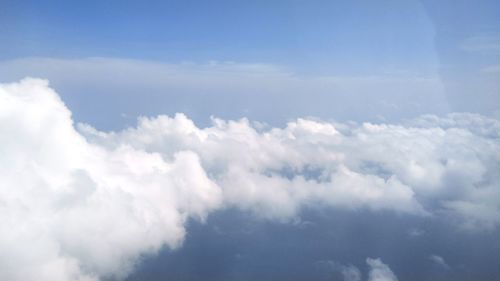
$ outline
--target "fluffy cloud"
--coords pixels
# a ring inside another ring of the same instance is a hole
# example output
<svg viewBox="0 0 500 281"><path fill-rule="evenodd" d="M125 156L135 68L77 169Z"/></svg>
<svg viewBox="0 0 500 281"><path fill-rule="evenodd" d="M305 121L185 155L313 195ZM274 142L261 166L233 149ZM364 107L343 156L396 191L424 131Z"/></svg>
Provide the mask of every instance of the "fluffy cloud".
<svg viewBox="0 0 500 281"><path fill-rule="evenodd" d="M344 281L361 281L361 275L362 277L360 270L356 267L352 265L347 265L349 266L342 266L340 270L343 278L344 278Z"/></svg>
<svg viewBox="0 0 500 281"><path fill-rule="evenodd" d="M45 80L26 79L18 83L0 85L0 216L2 222L0 234L0 280L98 280L103 277L123 278L142 255L154 253L164 246L175 248L182 243L185 233L184 223L190 219L204 220L212 210L233 207L249 211L262 218L285 221L297 216L303 207L384 210L417 216L447 215L466 229L493 228L500 224L500 168L500 121L472 114L452 114L445 117L426 116L400 124L366 124L325 122L309 119L298 119L290 122L283 128L274 128L247 120L229 121L214 118L211 127L199 128L183 114L139 119L137 126L116 132L101 132L84 123L74 127L70 112ZM367 263L371 266L370 280L396 280L389 268L380 261L368 259Z"/></svg>
<svg viewBox="0 0 500 281"><path fill-rule="evenodd" d="M225 204L250 210L264 217L284 219L294 216L301 206L322 204L350 208L390 209L420 215L427 213L416 200L410 186L406 185L396 176L383 177L363 170L363 163L349 164L346 153L355 147L343 147L348 141L332 124L300 119L287 125L285 129L273 128L260 130L250 125L248 120L233 121L213 120L214 126L202 129L198 128L184 114L177 114L173 119L163 115L156 118L141 118L137 127L117 133L108 133L98 132L87 126L81 126L81 130L92 142L109 148L129 145L137 149L152 152L158 152L166 159L170 159L177 150L185 150L194 151L201 159L202 165L223 190Z"/></svg>
<svg viewBox="0 0 500 281"><path fill-rule="evenodd" d="M137 127L114 133L99 132L87 125L81 125L80 130L92 143L111 148L123 145L129 145L140 150L160 153L164 159L170 159L175 151L182 150L192 151L199 155L203 167L220 186L224 195L224 203L253 211L265 217L284 218L295 215L301 206L327 205L346 208L388 209L418 215L448 214L465 228L492 228L499 224L500 165L500 121L479 115L462 113L449 115L445 117L425 116L399 124L345 123L332 123L302 119L289 122L285 128L270 128L260 123L252 124L247 120L229 121L214 119L211 127L199 128L183 114L178 114L174 117L160 116L153 118L140 118Z"/></svg>
<svg viewBox="0 0 500 281"><path fill-rule="evenodd" d="M123 277L131 270L137 258L143 253L153 253L165 245L176 247L182 242L184 235L184 222L190 217L202 219L221 202L221 189L208 178L196 154L188 151L177 151L168 162L157 153L147 153L123 144L110 150L89 143L73 127L70 113L55 93L48 88L45 81L29 79L17 84L2 85L0 89L0 152L2 156L0 163L0 219L2 223L0 234L0 280L95 280L104 276Z"/></svg>
<svg viewBox="0 0 500 281"><path fill-rule="evenodd" d="M328 270L329 272L338 273L340 278L341 276L344 281L361 281L362 279L362 274L360 270L355 266L351 264L347 265L344 265L335 261L331 260L321 260L323 261L318 261L317 264L320 268Z"/></svg>
<svg viewBox="0 0 500 281"><path fill-rule="evenodd" d="M387 264L383 263L380 258L373 259L371 258L366 258L366 263L368 266L368 270L367 281L396 281L398 280L396 276L392 271ZM363 280L363 275L359 269L359 268L353 265L344 265L340 263L333 261L321 261L320 263L327 266L331 270L339 273L344 281L359 281Z"/></svg>
<svg viewBox="0 0 500 281"><path fill-rule="evenodd" d="M389 267L389 266L384 263L379 259L375 259L367 258L367 260L366 261L370 268L368 279L368 281L397 281L398 279Z"/></svg>

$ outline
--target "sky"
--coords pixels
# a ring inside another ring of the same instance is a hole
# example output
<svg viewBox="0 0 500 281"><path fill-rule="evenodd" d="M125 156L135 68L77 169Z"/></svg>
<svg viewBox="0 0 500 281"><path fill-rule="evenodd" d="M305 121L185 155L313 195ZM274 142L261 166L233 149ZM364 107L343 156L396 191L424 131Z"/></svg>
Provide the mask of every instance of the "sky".
<svg viewBox="0 0 500 281"><path fill-rule="evenodd" d="M500 279L500 37L500 2L492 0L326 1L279 0L273 1L20 1L0 0L0 222L0 280L134 281L145 280L327 280L359 281L430 280L496 280Z"/></svg>
<svg viewBox="0 0 500 281"><path fill-rule="evenodd" d="M0 47L0 74L4 83L30 76L45 78L57 89L70 107L76 120L89 123L101 129L116 129L132 124L139 115L174 114L178 111L187 113L199 124L208 126L210 115L232 119L244 117L281 126L291 119L303 116L313 116L325 119L365 121L399 120L429 113L442 114L455 111L478 112L498 117L498 76L500 33L497 1L385 1L381 3L366 1L153 1L87 1L78 4L61 1L4 1L1 8L0 27L3 43Z"/></svg>

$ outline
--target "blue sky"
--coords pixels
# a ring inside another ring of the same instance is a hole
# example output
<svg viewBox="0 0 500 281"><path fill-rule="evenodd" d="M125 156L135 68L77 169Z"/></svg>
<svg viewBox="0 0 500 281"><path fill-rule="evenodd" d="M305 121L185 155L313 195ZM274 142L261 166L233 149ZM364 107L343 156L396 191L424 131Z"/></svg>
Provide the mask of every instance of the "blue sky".
<svg viewBox="0 0 500 281"><path fill-rule="evenodd" d="M243 62L262 62L291 65L300 68L310 65L322 70L370 72L388 68L412 70L425 70L436 66L436 60L457 48L461 41L474 36L498 36L499 17L494 13L500 8L497 1L481 1L475 4L468 1L386 1L382 2L364 1L152 1L145 3L141 1L88 1L77 3L62 1L2 1L1 22L3 38L12 44L2 44L1 59L31 56L56 57L120 57L166 61L170 62L189 61L225 60Z"/></svg>
<svg viewBox="0 0 500 281"><path fill-rule="evenodd" d="M168 61L190 61L225 60L243 62L263 62L292 65L299 67L310 64L317 66L353 65L353 70L361 71L382 65L419 66L432 63L434 50L432 44L432 25L421 4L413 1L392 1L385 5L367 1L185 1L132 2L114 1L90 1L77 4L59 1L47 3L36 1L32 2L15 1L4 4L2 20L6 35L18 48L10 48L4 45L2 51L2 58L30 56L69 57L105 56Z"/></svg>

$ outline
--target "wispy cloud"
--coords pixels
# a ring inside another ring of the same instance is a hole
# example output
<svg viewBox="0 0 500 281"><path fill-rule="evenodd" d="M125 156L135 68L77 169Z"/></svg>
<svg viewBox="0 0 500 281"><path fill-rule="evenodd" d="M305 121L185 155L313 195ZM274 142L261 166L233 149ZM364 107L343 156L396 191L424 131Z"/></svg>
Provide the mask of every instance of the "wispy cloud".
<svg viewBox="0 0 500 281"><path fill-rule="evenodd" d="M500 65L488 65L490 66L483 67L481 70L483 73L490 74L500 74Z"/></svg>
<svg viewBox="0 0 500 281"><path fill-rule="evenodd" d="M28 76L50 79L52 86L59 90L68 103L77 100L79 108L74 109L76 116L80 118L79 109L88 107L87 112L96 104L106 106L106 110L84 116L93 123L115 120L122 121L120 115L135 116L152 112L173 114L180 109L191 115L200 115L196 122L207 121L212 114L231 119L245 117L281 125L290 119L313 115L317 117L347 120L375 120L380 117L390 120L417 116L424 113L444 113L449 110L443 86L438 76L411 72L397 73L376 73L369 75L323 75L301 74L283 66L259 63L212 62L202 63L185 62L177 63L161 63L138 60L106 58L63 59L47 58L26 58L0 62L0 77L5 82L15 81Z"/></svg>
<svg viewBox="0 0 500 281"><path fill-rule="evenodd" d="M446 262L443 257L442 257L438 255L433 255L429 256L429 258L433 263L444 269L449 270L450 268L450 267Z"/></svg>
<svg viewBox="0 0 500 281"><path fill-rule="evenodd" d="M461 49L468 52L484 53L486 54L491 53L496 54L500 53L500 35L496 34L487 34L483 35L476 35L468 38L463 41L460 46Z"/></svg>

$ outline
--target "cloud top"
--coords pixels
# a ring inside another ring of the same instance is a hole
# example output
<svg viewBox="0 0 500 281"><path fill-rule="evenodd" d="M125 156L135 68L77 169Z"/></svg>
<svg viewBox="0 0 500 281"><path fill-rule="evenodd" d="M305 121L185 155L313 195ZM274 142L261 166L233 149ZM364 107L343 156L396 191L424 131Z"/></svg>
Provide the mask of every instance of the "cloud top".
<svg viewBox="0 0 500 281"><path fill-rule="evenodd" d="M0 164L0 202L2 229L0 236L1 259L0 280L96 280L104 276L124 277L133 267L134 263L141 254L157 252L164 245L174 248L180 245L184 237L184 223L189 218L204 219L209 211L220 205L222 198L220 189L206 174L197 155L189 151L176 151L167 162L157 153L147 153L123 144L111 150L90 143L74 129L69 111L55 93L47 87L47 81L28 79L18 84L2 85L0 89L0 134L7 137L0 140L2 160Z"/></svg>
<svg viewBox="0 0 500 281"><path fill-rule="evenodd" d="M425 116L399 124L339 123L305 119L292 120L284 128L276 128L244 119L233 121L214 118L210 127L200 128L182 113L174 116L141 117L136 126L117 132L103 132L84 124L74 126L70 111L44 79L25 79L20 82L0 85L0 215L2 226L0 233L0 280L98 280L104 277L124 278L142 255L155 253L164 246L174 248L181 245L185 235L185 222L190 219L204 220L213 210L232 207L245 210L265 219L286 221L300 215L302 207L329 208L382 210L415 216L449 216L460 227L471 230L496 228L500 223L500 168L500 121L479 115L469 114L451 114L445 117ZM390 269L378 260L368 259L367 263L371 266L370 280L393 280Z"/></svg>
<svg viewBox="0 0 500 281"><path fill-rule="evenodd" d="M379 258L375 259L367 258L366 263L369 265L370 269L368 277L368 281L397 281L398 279L392 271L387 264L383 263Z"/></svg>

